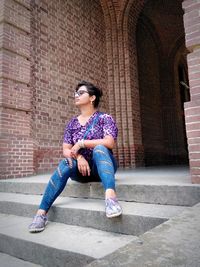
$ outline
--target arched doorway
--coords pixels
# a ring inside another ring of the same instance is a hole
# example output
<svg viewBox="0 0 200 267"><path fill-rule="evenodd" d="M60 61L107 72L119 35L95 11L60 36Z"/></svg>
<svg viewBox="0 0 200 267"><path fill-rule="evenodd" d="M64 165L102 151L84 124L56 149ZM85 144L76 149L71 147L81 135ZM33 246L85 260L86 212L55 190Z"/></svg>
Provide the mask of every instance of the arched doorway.
<svg viewBox="0 0 200 267"><path fill-rule="evenodd" d="M184 164L188 163L187 143L185 129L184 109L183 106L184 102L189 100L188 81L187 75L186 52L184 41L183 12L181 5L182 1L165 1L161 0L155 1L149 0L144 7L138 19L136 34L137 51L138 61L138 72L140 99L142 134L142 138L144 149L144 160L146 166L152 165L169 164Z"/></svg>

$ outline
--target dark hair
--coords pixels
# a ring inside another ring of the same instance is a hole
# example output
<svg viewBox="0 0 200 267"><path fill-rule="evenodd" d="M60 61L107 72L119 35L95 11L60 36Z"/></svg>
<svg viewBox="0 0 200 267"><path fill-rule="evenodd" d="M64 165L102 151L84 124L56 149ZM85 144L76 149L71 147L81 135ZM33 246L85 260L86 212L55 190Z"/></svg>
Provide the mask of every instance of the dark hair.
<svg viewBox="0 0 200 267"><path fill-rule="evenodd" d="M98 107L100 100L100 99L103 94L101 89L89 82L85 81L82 81L77 84L79 85L77 85L75 90L78 91L78 90L81 86L85 86L86 87L88 92L90 96L95 95L96 97L94 101L94 103L93 103L95 108Z"/></svg>

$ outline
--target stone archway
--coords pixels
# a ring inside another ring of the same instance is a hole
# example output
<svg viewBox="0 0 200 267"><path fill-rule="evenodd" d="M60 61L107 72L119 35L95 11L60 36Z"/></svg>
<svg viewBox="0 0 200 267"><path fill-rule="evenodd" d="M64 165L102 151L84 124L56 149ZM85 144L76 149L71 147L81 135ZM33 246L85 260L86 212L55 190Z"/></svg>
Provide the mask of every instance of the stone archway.
<svg viewBox="0 0 200 267"><path fill-rule="evenodd" d="M110 110L115 116L119 129L119 134L117 148L118 159L120 167L135 167L143 165L143 148L141 136L141 127L140 114L139 97L137 73L137 67L136 46L130 40L129 30L130 26L134 31L138 15L142 8L144 1L129 0L117 1L108 0L110 1L101 0L101 4L103 8L105 17L106 31L108 70L108 88L111 96L109 100ZM132 14L131 19L129 15L132 10Z"/></svg>
<svg viewBox="0 0 200 267"><path fill-rule="evenodd" d="M177 99L180 99L179 85L174 84L178 77L178 72L174 69L176 64L178 52L184 58L186 49L184 43L183 10L182 11L181 1L171 1L165 2L161 0L155 2L150 0L146 4L143 9L138 20L137 37L138 61L139 83L141 113L142 123L142 136L143 138L145 165L172 164L183 164L187 163L187 153L185 149L185 133L183 117L181 117L180 112L181 106ZM180 48L181 44L182 50Z"/></svg>
<svg viewBox="0 0 200 267"><path fill-rule="evenodd" d="M163 56L162 45L159 37L153 24L149 18L148 19L143 13L138 19L136 35L137 49L138 63L139 83L140 101L141 113L142 133L142 137L144 148L144 158L146 166L163 164L164 160L164 151L162 113L162 103L161 88L160 79L161 81L160 72L160 68Z"/></svg>
<svg viewBox="0 0 200 267"><path fill-rule="evenodd" d="M119 162L121 167L135 167L143 165L144 161L144 142L142 139L140 91L138 81L138 67L136 37L136 28L139 16L147 7L148 11L146 17L147 19L151 12L151 6L153 2L154 14L157 16L157 21L156 28L159 21L162 20L162 15L170 15L168 28L163 25L159 28L151 31L152 36L157 34L157 36L162 35L163 26L167 31L164 39L171 34L170 27L176 29L175 33L177 33L177 25L179 31L183 32L183 11L181 5L181 1L171 1L166 2L162 0L156 1L136 1L132 0L116 1L111 0L107 1L102 0L101 3L104 13L106 28L106 32L108 68L108 86L111 97L109 98L110 110L115 116L119 127L118 149L117 151ZM160 107L159 124L154 123L159 131L158 142L154 142L154 151L149 153L149 159L153 154L154 160L154 165L156 162L156 158L159 158L159 164L168 162L169 163L178 162L174 149L176 142L174 143L174 136L177 140L178 135L174 129L175 122L172 127L163 128L163 122L168 121L168 127L174 119L174 111L171 106L173 102L171 89L172 87L169 77L165 74L169 72L169 56L171 47L171 43L168 39L164 40L161 38L160 43L155 44L158 50L158 77L157 84L160 82L158 94L160 94L158 102L162 109ZM161 9L155 13L157 7ZM175 40L175 35L171 39ZM157 38L154 36L154 42ZM170 87L170 94L165 93L169 92Z"/></svg>
<svg viewBox="0 0 200 267"><path fill-rule="evenodd" d="M185 39L183 34L177 41L174 45L169 56L169 65L172 72L172 88L174 88L175 105L176 127L175 129L177 138L176 139L176 145L174 148L175 153L177 156L176 160L178 164L188 164L188 146L186 134L185 116L184 109L184 104L189 101L190 101L190 97L188 77L187 54L188 52L185 46Z"/></svg>

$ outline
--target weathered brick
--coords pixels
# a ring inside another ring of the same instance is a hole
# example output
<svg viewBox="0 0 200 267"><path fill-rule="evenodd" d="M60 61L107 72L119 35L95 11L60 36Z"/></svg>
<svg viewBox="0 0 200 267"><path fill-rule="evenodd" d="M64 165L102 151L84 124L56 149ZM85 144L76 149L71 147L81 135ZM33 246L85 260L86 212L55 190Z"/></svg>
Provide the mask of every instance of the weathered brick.
<svg viewBox="0 0 200 267"><path fill-rule="evenodd" d="M15 53L14 53L4 49L0 51L0 59L2 63L2 67L1 69L0 76L6 78L20 82L28 84L30 81L30 61L23 57L18 55Z"/></svg>
<svg viewBox="0 0 200 267"><path fill-rule="evenodd" d="M30 87L23 83L22 83L7 79L1 79L0 77L0 92L1 90L0 99L0 104L4 106L5 107L13 108L26 111L31 111L32 109L32 99L33 95L31 91Z"/></svg>
<svg viewBox="0 0 200 267"><path fill-rule="evenodd" d="M200 175L192 175L192 183L196 184L200 184Z"/></svg>
<svg viewBox="0 0 200 267"><path fill-rule="evenodd" d="M181 159L187 159L183 113L179 85L174 85L174 81L178 81L178 77L172 72L182 63L187 70L184 42L184 30L188 49L193 52L188 55L189 79L191 101L185 105L185 110L190 159L198 156L199 125L197 121L200 115L199 104L199 52L197 48L199 44L199 2L192 0L182 2L185 13L183 26L183 12L180 1L134 1L134 5L127 1L110 1L109 6L106 0L94 1L12 0L0 1L0 26L1 68L0 87L1 123L6 127L1 127L1 137L6 139L2 142L2 148L4 152L4 163L8 163L9 153L14 153L10 159L14 166L10 170L11 177L15 177L19 174L24 175L32 173L53 170L62 156L62 140L63 132L66 122L78 112L73 104L73 93L76 83L82 79L89 80L103 88L104 96L101 106L102 110L112 114L116 119L119 130L117 145L114 151L121 167L134 167L141 166L145 160L147 164L176 163ZM197 145L195 152L191 149L192 145ZM9 145L9 139L13 135L13 142ZM191 168L198 167L192 163ZM8 168L5 172L8 178Z"/></svg>
<svg viewBox="0 0 200 267"><path fill-rule="evenodd" d="M30 58L30 52L31 36L23 31L22 31L14 26L6 23L1 23L0 26L0 32L2 35L1 41L0 44L0 48L4 48L23 56L26 58Z"/></svg>
<svg viewBox="0 0 200 267"><path fill-rule="evenodd" d="M22 30L28 33L30 33L30 18L31 14L29 9L28 9L24 6L20 4L19 3L19 2L12 0L8 0L4 1L4 20L9 23Z"/></svg>
<svg viewBox="0 0 200 267"><path fill-rule="evenodd" d="M188 138L188 145L193 144L199 144L200 142L200 137L196 138Z"/></svg>

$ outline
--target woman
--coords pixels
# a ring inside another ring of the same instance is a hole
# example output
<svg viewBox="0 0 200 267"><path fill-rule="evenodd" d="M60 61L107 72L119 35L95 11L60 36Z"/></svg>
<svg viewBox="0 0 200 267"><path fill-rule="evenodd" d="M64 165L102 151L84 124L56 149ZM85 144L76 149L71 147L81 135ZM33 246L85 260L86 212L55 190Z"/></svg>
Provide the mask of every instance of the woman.
<svg viewBox="0 0 200 267"><path fill-rule="evenodd" d="M83 182L87 182L97 180L102 181L105 191L106 216L109 218L115 217L121 215L122 210L116 198L115 185L115 177L114 177L117 167L115 159L112 154L112 150L114 146L118 131L115 123L112 117L108 114L102 113L97 110L102 93L100 89L88 82L83 81L77 85L75 92L75 104L80 110L80 115L71 119L65 129L63 147L63 154L65 159L61 161L51 178L47 186L38 210L32 222L29 227L29 232L38 232L43 231L47 222L47 212L55 200L62 192L70 176L74 180Z"/></svg>

